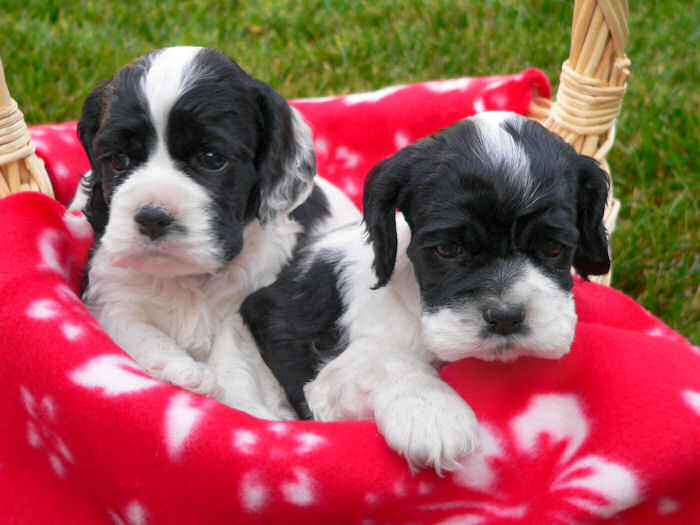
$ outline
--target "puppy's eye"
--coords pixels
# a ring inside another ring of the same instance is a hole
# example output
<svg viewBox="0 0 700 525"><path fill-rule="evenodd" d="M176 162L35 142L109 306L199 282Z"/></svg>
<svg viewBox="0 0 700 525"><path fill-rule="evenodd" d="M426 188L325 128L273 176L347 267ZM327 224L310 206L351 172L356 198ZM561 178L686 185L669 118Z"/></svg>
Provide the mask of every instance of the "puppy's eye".
<svg viewBox="0 0 700 525"><path fill-rule="evenodd" d="M113 170L119 173L123 172L127 170L130 164L130 159L127 155L120 153L114 154L110 157L110 164Z"/></svg>
<svg viewBox="0 0 700 525"><path fill-rule="evenodd" d="M452 259L457 257L463 253L462 247L458 244L454 242L447 241L435 246L435 250L438 255L442 258L447 259Z"/></svg>
<svg viewBox="0 0 700 525"><path fill-rule="evenodd" d="M201 151L197 156L197 161L200 165L209 170L216 171L222 170L224 168L228 165L228 160L222 155L218 153L211 151Z"/></svg>
<svg viewBox="0 0 700 525"><path fill-rule="evenodd" d="M542 255L549 258L555 259L559 257L562 253L564 249L563 244L551 240L545 242L542 246L540 250Z"/></svg>

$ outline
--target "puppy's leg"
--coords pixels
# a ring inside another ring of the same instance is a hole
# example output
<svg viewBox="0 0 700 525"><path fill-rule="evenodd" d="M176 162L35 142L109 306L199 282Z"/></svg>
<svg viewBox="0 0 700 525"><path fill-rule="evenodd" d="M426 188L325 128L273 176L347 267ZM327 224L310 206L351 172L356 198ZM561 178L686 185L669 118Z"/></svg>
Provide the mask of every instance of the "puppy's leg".
<svg viewBox="0 0 700 525"><path fill-rule="evenodd" d="M249 332L244 326L240 316L233 316L224 322L224 326L216 336L208 362L217 375L222 391L218 399L226 405L242 410L262 419L278 420L294 419L294 414L281 387L263 361Z"/></svg>
<svg viewBox="0 0 700 525"><path fill-rule="evenodd" d="M420 467L433 466L438 474L460 468L459 460L464 456L475 451L477 446L477 420L471 408L450 386L445 383L432 370L404 375L391 385L377 390L373 400L377 425L380 431L391 447L407 458L409 465L414 471Z"/></svg>
<svg viewBox="0 0 700 525"><path fill-rule="evenodd" d="M101 324L119 346L123 349L142 367L154 378L167 382L198 394L210 397L217 397L220 389L214 372L210 367L196 361L170 337L156 327L134 318L121 316L116 313L112 314L103 311L100 317Z"/></svg>
<svg viewBox="0 0 700 525"><path fill-rule="evenodd" d="M424 361L402 352L353 343L339 356L324 367L316 378L305 387L306 398L315 420L374 419L390 447L405 457L412 469L433 466L438 474L458 468L460 458L474 451L477 445L477 421L471 408L451 387L441 380L434 368Z"/></svg>

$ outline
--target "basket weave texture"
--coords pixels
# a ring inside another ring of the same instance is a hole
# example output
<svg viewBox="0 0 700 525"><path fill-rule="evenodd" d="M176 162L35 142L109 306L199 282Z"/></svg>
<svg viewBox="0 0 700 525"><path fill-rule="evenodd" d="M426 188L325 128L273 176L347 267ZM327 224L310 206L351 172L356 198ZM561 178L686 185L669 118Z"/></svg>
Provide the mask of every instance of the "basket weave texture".
<svg viewBox="0 0 700 525"><path fill-rule="evenodd" d="M21 191L38 191L53 197L54 194L49 176L41 159L35 155L35 148L30 136L24 117L15 100L11 98L6 82L2 63L0 59L0 198Z"/></svg>
<svg viewBox="0 0 700 525"><path fill-rule="evenodd" d="M558 90L554 101L535 97L529 111L529 116L542 122L545 127L558 134L579 152L596 158L609 175L610 170L606 157L614 142L616 118L619 114L629 72L630 61L624 51L629 38L627 0L575 0L569 58L563 63ZM620 204L613 196L611 177L611 185L604 220L607 231L611 236L619 212ZM610 284L611 273L591 279L606 284Z"/></svg>

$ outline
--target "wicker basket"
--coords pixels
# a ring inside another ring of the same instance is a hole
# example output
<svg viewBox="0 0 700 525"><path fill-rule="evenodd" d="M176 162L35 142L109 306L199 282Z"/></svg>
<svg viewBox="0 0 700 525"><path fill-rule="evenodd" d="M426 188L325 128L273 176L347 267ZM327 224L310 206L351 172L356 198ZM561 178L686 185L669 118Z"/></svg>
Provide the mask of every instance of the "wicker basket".
<svg viewBox="0 0 700 525"><path fill-rule="evenodd" d="M615 133L615 120L619 114L628 76L630 62L624 52L628 39L628 9L626 0L575 0L569 58L563 63L559 86L554 101L536 97L531 104L528 116L539 120L549 129L558 134L579 152L596 158L610 175L606 157L613 144ZM612 178L604 220L608 235L612 234L620 207L619 201L613 197ZM592 279L609 285L611 278L611 273Z"/></svg>
<svg viewBox="0 0 700 525"><path fill-rule="evenodd" d="M595 157L609 174L606 156L614 140L614 124L620 109L630 62L624 52L628 37L627 21L628 11L626 0L575 0L570 55L563 65L555 101L535 97L530 107L528 116L540 121L549 129L560 135L579 152ZM0 197L26 190L34 190L53 196L51 184L43 163L34 153L34 148L21 112L9 94L0 60ZM620 205L612 196L612 185L604 220L609 236L613 231ZM611 275L596 277L597 281L609 284Z"/></svg>
<svg viewBox="0 0 700 525"><path fill-rule="evenodd" d="M5 79L2 62L0 59L0 198L4 196L22 191L38 191L54 197L52 185L42 160L35 155L35 148L30 136L22 113L19 109L17 103L10 96Z"/></svg>

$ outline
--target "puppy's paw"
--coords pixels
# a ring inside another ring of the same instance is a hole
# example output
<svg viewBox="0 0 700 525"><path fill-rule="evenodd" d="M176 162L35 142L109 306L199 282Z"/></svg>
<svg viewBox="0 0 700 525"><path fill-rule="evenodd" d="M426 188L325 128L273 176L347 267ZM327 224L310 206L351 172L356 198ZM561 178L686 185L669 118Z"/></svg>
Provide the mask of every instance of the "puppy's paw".
<svg viewBox="0 0 700 525"><path fill-rule="evenodd" d="M405 457L412 471L432 466L441 477L445 471L452 471L460 468L460 459L476 450L478 445L477 434L478 427L476 418L470 407L447 384L420 389L382 392L377 395L375 409L376 421L380 431L387 441L390 447Z"/></svg>
<svg viewBox="0 0 700 525"><path fill-rule="evenodd" d="M304 386L304 394L310 411L316 421L362 420L374 418L374 410L369 399L371 388L367 383L372 383L371 372L365 373L362 380L358 379L356 375L345 373L353 365L348 365L343 362L344 354L340 356L323 368L315 379Z"/></svg>
<svg viewBox="0 0 700 525"><path fill-rule="evenodd" d="M312 382L308 383L304 388L305 397L314 420L321 421L333 421L352 418L343 413L340 401L341 399L334 385L327 381L323 380L320 373L318 378Z"/></svg>
<svg viewBox="0 0 700 525"><path fill-rule="evenodd" d="M191 360L177 359L168 361L162 368L157 377L161 380L183 388L197 394L213 398L220 397L221 391L215 371L205 365Z"/></svg>

